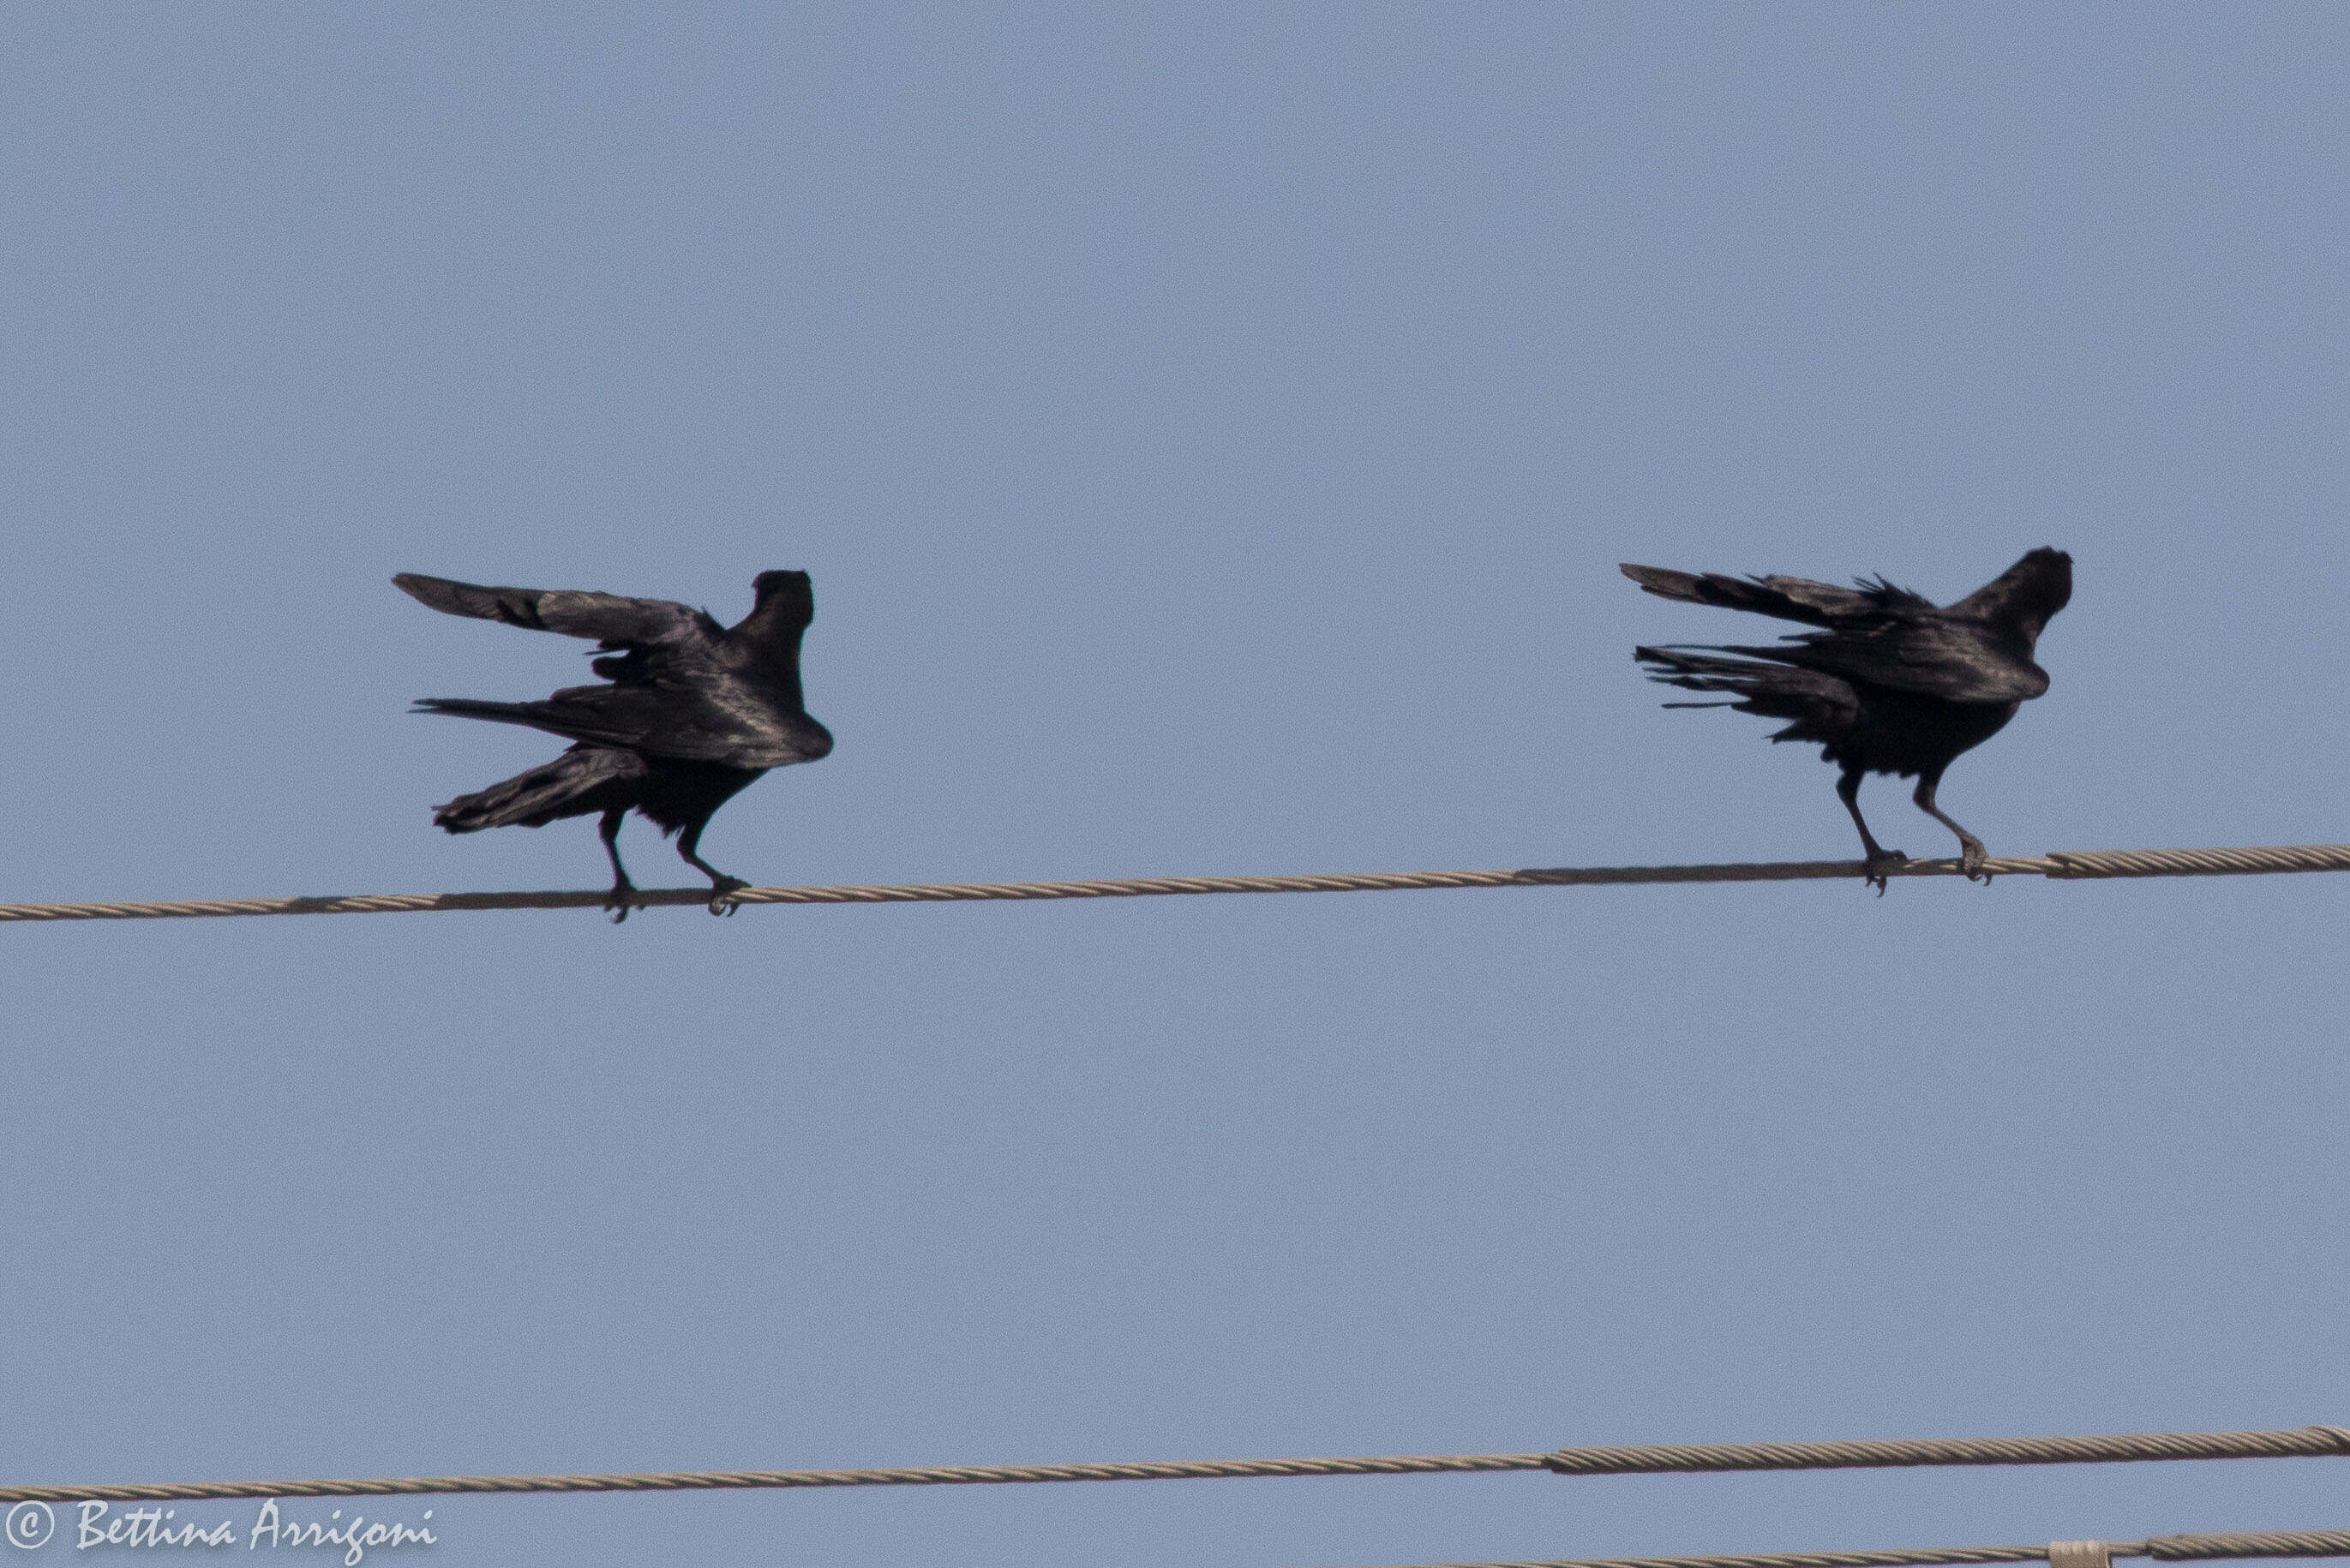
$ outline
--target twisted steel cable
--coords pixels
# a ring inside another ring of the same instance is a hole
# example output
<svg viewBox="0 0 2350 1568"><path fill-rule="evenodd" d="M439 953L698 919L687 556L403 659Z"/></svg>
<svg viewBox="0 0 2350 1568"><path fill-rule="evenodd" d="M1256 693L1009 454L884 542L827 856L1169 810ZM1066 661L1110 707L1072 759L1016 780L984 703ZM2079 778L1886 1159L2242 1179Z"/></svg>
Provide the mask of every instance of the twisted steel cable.
<svg viewBox="0 0 2350 1568"><path fill-rule="evenodd" d="M2145 1554L2158 1561L2227 1560L2273 1557L2319 1557L2350 1555L2350 1531L2183 1534L2151 1539L2145 1542Z"/></svg>
<svg viewBox="0 0 2350 1568"><path fill-rule="evenodd" d="M1944 1549L1734 1554L1639 1558L1521 1560L1418 1565L1421 1568L1938 1568L1941 1565L2055 1561L2061 1558L2148 1557L2158 1561L2210 1561L2290 1557L2350 1557L2350 1531L2186 1534L2121 1542L2076 1542Z"/></svg>
<svg viewBox="0 0 2350 1568"><path fill-rule="evenodd" d="M1926 1466L1960 1466L2350 1456L2350 1428L2310 1427L2284 1430L1981 1439L1939 1439L1729 1445L1638 1445L1574 1448L1539 1453L806 1470L476 1476L161 1484L0 1487L0 1503L513 1492L589 1492L1296 1477L1544 1470L1575 1475Z"/></svg>
<svg viewBox="0 0 2350 1568"><path fill-rule="evenodd" d="M957 901L1011 901L1190 895L1425 890L1504 888L1860 879L1866 869L1860 860L1238 877L1180 877L1036 882L746 888L731 896L740 904L864 904ZM545 909L602 909L608 895L601 890L370 895L178 900L0 904L0 922ZM2350 870L2350 844L2293 846L2064 852L2028 857L1994 857L1986 864L1988 872L2073 880ZM712 900L708 889L660 889L634 893L633 907L702 906ZM1889 873L1898 877L1959 875L1957 859L1911 861Z"/></svg>
<svg viewBox="0 0 2350 1568"><path fill-rule="evenodd" d="M2047 1546L2011 1545L1943 1549L1731 1554L1703 1556L1636 1558L1522 1560L1414 1565L1418 1568L1932 1568L1947 1564L1971 1564L2047 1561L2050 1552Z"/></svg>
<svg viewBox="0 0 2350 1568"><path fill-rule="evenodd" d="M1722 1445L1652 1445L1567 1449L1545 1457L1545 1467L1563 1474L1704 1472L1778 1469L2015 1465L2341 1455L2350 1454L2350 1431L2327 1426L2282 1430L2009 1438L1863 1440Z"/></svg>
<svg viewBox="0 0 2350 1568"><path fill-rule="evenodd" d="M138 1485L0 1488L0 1503L331 1496L534 1492L595 1492L1261 1478L1542 1469L1546 1455L1528 1454L958 1467L860 1469L480 1476Z"/></svg>

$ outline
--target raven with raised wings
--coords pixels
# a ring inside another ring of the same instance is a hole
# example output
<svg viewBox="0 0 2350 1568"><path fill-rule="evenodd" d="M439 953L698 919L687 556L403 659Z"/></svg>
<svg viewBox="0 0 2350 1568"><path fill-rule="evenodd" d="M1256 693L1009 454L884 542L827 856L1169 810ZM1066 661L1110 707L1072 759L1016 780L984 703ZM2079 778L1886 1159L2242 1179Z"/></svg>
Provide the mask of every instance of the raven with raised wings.
<svg viewBox="0 0 2350 1568"><path fill-rule="evenodd" d="M1656 680L1690 690L1732 694L1732 702L1666 704L1669 707L1729 707L1790 722L1769 738L1821 743L1825 760L1842 767L1837 792L1859 830L1866 857L1866 879L1884 891L1888 871L1908 858L1877 844L1856 801L1861 779L1871 773L1918 777L1914 803L1959 836L1966 875L1989 882L1984 844L1937 806L1937 785L1952 760L2002 729L2023 701L2045 693L2050 679L2033 660L2037 637L2072 595L2071 557L2045 546L2030 552L1993 582L1945 608L1880 578L1846 588L1795 577L1694 574L1627 564L1620 569L1648 592L1676 600L1756 612L1825 628L1786 637L1780 645L1638 647L1636 656Z"/></svg>
<svg viewBox="0 0 2350 1568"><path fill-rule="evenodd" d="M421 700L415 710L524 725L567 738L575 743L555 761L435 808L434 823L453 835L508 825L538 826L558 819L601 813L600 834L615 878L607 908L625 920L633 889L616 842L625 814L633 808L677 838L680 857L712 878L712 913L732 912L731 893L750 884L720 872L698 856L699 836L719 807L770 768L821 759L833 748L831 734L805 711L798 660L803 634L814 617L811 578L803 571L769 571L756 576L752 613L731 629L685 604L579 591L484 587L412 574L395 576L394 585L430 607L447 613L598 640L592 670L607 683L562 690L539 701L503 702L455 698Z"/></svg>

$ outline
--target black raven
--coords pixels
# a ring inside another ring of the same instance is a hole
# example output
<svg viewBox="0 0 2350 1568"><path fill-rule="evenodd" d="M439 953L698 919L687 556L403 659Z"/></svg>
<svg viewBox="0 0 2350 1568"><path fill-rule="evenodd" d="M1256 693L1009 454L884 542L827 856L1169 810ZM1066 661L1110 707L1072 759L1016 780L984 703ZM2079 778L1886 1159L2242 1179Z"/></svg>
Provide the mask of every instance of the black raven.
<svg viewBox="0 0 2350 1568"><path fill-rule="evenodd" d="M415 710L494 721L546 730L576 742L555 761L435 808L434 822L453 835L508 825L538 826L557 819L601 812L600 834L616 878L607 906L625 920L633 888L621 864L616 837L631 806L677 838L680 856L712 878L712 913L732 912L731 893L750 884L720 872L698 857L698 838L719 806L770 768L823 758L833 749L830 732L805 711L798 662L803 633L813 618L812 580L805 571L769 571L756 576L752 613L732 629L684 604L579 591L483 587L412 574L396 575L394 584L421 603L443 612L598 640L592 670L608 683L561 690L541 701L511 703L463 699L421 699Z"/></svg>
<svg viewBox="0 0 2350 1568"><path fill-rule="evenodd" d="M1918 776L1915 803L1958 835L1967 876L1989 882L1986 846L1935 805L1938 783L1952 760L2002 729L2022 701L2044 694L2050 679L2033 660L2036 639L2072 595L2071 556L2045 546L2030 552L1996 580L1946 608L1879 578L1849 589L1800 578L1697 575L1627 564L1620 569L1647 591L1668 598L1762 613L1826 628L1786 637L1780 646L1639 647L1635 655L1659 681L1695 691L1735 693L1736 702L1666 704L1669 707L1730 707L1791 722L1770 739L1815 742L1843 772L1836 789L1862 836L1869 881L1884 891L1888 869L1908 858L1877 844L1859 809L1856 792L1866 773Z"/></svg>

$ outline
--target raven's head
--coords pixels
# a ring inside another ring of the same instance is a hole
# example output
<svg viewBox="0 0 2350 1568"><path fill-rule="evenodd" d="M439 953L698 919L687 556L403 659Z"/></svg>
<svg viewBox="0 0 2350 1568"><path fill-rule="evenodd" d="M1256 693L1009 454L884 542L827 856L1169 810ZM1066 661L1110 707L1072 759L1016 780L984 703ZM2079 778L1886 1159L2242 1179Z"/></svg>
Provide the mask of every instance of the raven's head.
<svg viewBox="0 0 2350 1568"><path fill-rule="evenodd" d="M1953 611L1972 616L2020 635L2028 646L2033 644L2050 619L2068 604L2072 591L2072 558L2067 553L2043 546L2028 553L2001 576L1951 607Z"/></svg>
<svg viewBox="0 0 2350 1568"><path fill-rule="evenodd" d="M813 619L812 579L806 571L776 570L760 573L754 580L754 607L751 617L768 624L805 628Z"/></svg>

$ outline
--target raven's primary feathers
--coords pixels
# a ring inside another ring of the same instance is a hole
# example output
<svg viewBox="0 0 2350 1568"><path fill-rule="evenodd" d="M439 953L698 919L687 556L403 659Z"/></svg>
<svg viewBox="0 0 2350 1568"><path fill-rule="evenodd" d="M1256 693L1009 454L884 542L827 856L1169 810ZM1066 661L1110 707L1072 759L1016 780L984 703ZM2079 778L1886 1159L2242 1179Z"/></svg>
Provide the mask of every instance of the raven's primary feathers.
<svg viewBox="0 0 2350 1568"><path fill-rule="evenodd" d="M679 855L712 878L714 911L732 909L725 895L748 884L719 872L697 855L699 836L718 807L769 768L820 759L832 749L830 733L805 711L798 664L801 639L814 614L810 577L804 572L775 571L755 578L754 611L732 629L682 604L587 592L483 587L411 574L395 576L394 584L428 607L450 613L598 640L599 655L590 667L607 684L565 689L539 701L503 702L467 699L422 699L419 711L525 725L571 739L573 747L550 763L436 808L435 823L452 834L509 825L537 826L560 818L601 813L600 833L615 875L611 908L624 919L632 890L617 849L620 821L632 807L679 838Z"/></svg>
<svg viewBox="0 0 2350 1568"><path fill-rule="evenodd" d="M2049 678L2033 661L2037 636L2071 597L2071 557L2043 547L2028 553L1998 579L1946 608L1880 579L1846 588L1790 576L1740 578L1624 564L1622 572L1651 594L1683 601L1761 613L1820 628L1769 646L1639 647L1635 655L1658 680L1692 691L1726 693L1736 701L1668 706L1729 706L1788 722L1770 738L1815 742L1844 771L1836 788L1862 836L1871 880L1883 890L1887 871L1907 857L1878 846L1856 805L1859 782L1869 772L1918 776L1917 805L1959 835L1965 870L1987 881L1985 846L1935 805L1939 780L1952 760L2003 728L2021 702L2045 693Z"/></svg>

